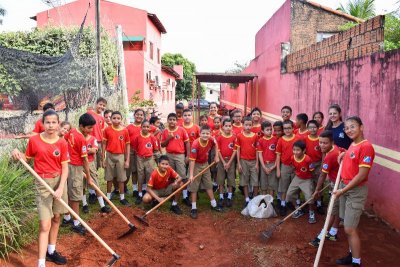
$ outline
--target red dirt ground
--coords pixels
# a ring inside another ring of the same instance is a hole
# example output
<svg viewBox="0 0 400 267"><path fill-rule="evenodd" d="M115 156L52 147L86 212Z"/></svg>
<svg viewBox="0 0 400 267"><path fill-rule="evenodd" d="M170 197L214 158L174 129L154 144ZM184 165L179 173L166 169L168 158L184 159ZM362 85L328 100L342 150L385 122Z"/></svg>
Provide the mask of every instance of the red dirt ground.
<svg viewBox="0 0 400 267"><path fill-rule="evenodd" d="M99 214L89 221L89 225L122 257L114 266L258 266L312 266L316 252L308 243L322 229L323 219L320 215L317 225L308 225L306 215L296 220L290 219L277 229L267 243L263 243L259 238L260 232L266 229L279 219L272 219L261 220L245 218L236 211L230 211L220 214L200 210L198 220L192 220L188 215L176 216L167 212L154 212L148 216L150 227L144 227L134 220L133 213L142 214L143 210L122 207L122 212L128 215L132 222L140 226L138 231L122 240L115 239L129 228L114 212L104 218ZM379 221L363 216L360 224L362 243L362 254L363 266L399 266L400 252L400 235ZM57 245L57 250L67 257L69 266L104 266L112 256L91 236L82 237L76 234L62 236ZM319 266L335 266L335 259L346 254L348 246L342 227L339 233L339 242L326 241ZM21 254L12 254L8 262L0 261L0 266L36 266L37 262L36 254L37 248L35 243L24 249ZM46 266L57 266L48 262ZM201 244L205 246L203 250L199 248Z"/></svg>

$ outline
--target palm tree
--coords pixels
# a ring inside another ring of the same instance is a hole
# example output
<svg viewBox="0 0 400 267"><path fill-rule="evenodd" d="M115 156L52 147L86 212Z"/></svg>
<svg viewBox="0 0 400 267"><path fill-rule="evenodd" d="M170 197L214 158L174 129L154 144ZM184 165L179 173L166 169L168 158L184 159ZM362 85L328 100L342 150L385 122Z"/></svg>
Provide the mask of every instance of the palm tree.
<svg viewBox="0 0 400 267"><path fill-rule="evenodd" d="M341 3L340 6L337 10L338 10L351 15L365 20L375 16L375 0L349 0L345 8Z"/></svg>
<svg viewBox="0 0 400 267"><path fill-rule="evenodd" d="M6 14L6 10L0 6L0 24L1 26L3 21L1 17L4 17Z"/></svg>

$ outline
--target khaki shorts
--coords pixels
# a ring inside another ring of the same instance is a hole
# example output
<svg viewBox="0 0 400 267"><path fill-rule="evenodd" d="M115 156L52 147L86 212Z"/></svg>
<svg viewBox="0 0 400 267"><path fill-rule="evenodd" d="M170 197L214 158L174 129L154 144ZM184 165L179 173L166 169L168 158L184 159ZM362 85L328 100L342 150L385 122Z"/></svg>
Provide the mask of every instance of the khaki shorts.
<svg viewBox="0 0 400 267"><path fill-rule="evenodd" d="M101 141L97 141L98 143L98 149L95 156L95 164L96 170L103 167L101 163L102 155L102 143Z"/></svg>
<svg viewBox="0 0 400 267"><path fill-rule="evenodd" d="M313 197L312 196L314 192L314 187L312 179L302 179L298 177L295 175L287 191L286 200L287 201L293 201L297 199L298 195L298 191L301 190L303 193L306 201ZM313 204L315 202L311 201L310 200L309 204Z"/></svg>
<svg viewBox="0 0 400 267"><path fill-rule="evenodd" d="M317 185L319 178L319 177L321 173L321 161L318 162L315 162L313 163L314 167L315 167L313 173L312 171L312 176L313 178L312 179L315 187Z"/></svg>
<svg viewBox="0 0 400 267"><path fill-rule="evenodd" d="M83 166L77 166L69 164L69 173L67 182L68 186L68 196L69 200L74 201L80 201L82 200L83 190Z"/></svg>
<svg viewBox="0 0 400 267"><path fill-rule="evenodd" d="M188 185L188 190L193 193L199 192L198 191L200 186L200 184L202 189L209 190L213 188L213 187L211 179L211 174L209 169L205 172L201 175L202 176L196 178L193 182ZM195 163L193 176L194 175L195 176L208 166L207 162L202 164L198 163Z"/></svg>
<svg viewBox="0 0 400 267"><path fill-rule="evenodd" d="M152 172L154 170L155 166L154 160L153 157L143 158L138 156L137 159L137 164L138 182L141 184L143 184L148 182Z"/></svg>
<svg viewBox="0 0 400 267"><path fill-rule="evenodd" d="M137 157L135 152L131 149L130 152L130 160L129 167L130 168L126 169L126 177L128 178L133 174L137 172Z"/></svg>
<svg viewBox="0 0 400 267"><path fill-rule="evenodd" d="M277 192L278 190L278 180L276 176L276 168L273 170L272 170L270 174L265 173L263 169L260 166L260 180L261 190L265 191L266 190L273 190ZM276 164L274 163L265 163L266 167L269 168L273 167Z"/></svg>
<svg viewBox="0 0 400 267"><path fill-rule="evenodd" d="M279 179L279 181L278 192L282 193L286 193L292 180L294 176L294 167L288 165L282 164L281 165L281 176Z"/></svg>
<svg viewBox="0 0 400 267"><path fill-rule="evenodd" d="M39 220L49 220L54 217L55 214L62 214L68 212L68 211L60 202L56 200L48 190L39 182L35 179L34 184L35 182L35 187L36 203L38 211L39 216ZM57 189L60 181L60 176L50 179L43 179L54 191ZM64 184L64 190L61 198L66 204L68 201L67 186Z"/></svg>
<svg viewBox="0 0 400 267"><path fill-rule="evenodd" d="M344 226L350 228L357 228L362 213L364 208L368 193L368 189L367 185L361 185L363 186L358 186L348 191L341 196L340 201L340 218L344 218ZM339 186L340 189L344 188L345 184L341 182Z"/></svg>
<svg viewBox="0 0 400 267"><path fill-rule="evenodd" d="M184 180L186 179L186 173L185 158L185 154L176 154L166 153L169 159L169 163L172 168L178 173L180 177Z"/></svg>
<svg viewBox="0 0 400 267"><path fill-rule="evenodd" d="M228 170L227 171L225 170L222 162L220 161L219 160L217 167L217 176L216 181L218 185L225 185L225 178L227 181L227 186L230 187L235 187L236 185L235 179L236 177L236 166L235 161L232 162ZM229 161L229 159L226 159L226 161Z"/></svg>
<svg viewBox="0 0 400 267"><path fill-rule="evenodd" d="M165 188L159 189L155 190L157 189L152 189L155 194L159 197L166 197L170 195L174 190L173 191L173 186L174 185L170 184Z"/></svg>
<svg viewBox="0 0 400 267"><path fill-rule="evenodd" d="M339 207L340 199L341 197L338 199L335 198L335 202L334 202L332 211L332 215L339 215ZM334 183L330 181L329 184L330 182L330 190L333 191L335 183Z"/></svg>
<svg viewBox="0 0 400 267"><path fill-rule="evenodd" d="M99 188L98 175L97 171L96 166L97 163L94 161L90 162L89 161L89 165L90 175L94 184ZM94 190L91 186L87 184L87 181L84 177L83 181L83 185L85 189L89 187L90 188Z"/></svg>
<svg viewBox="0 0 400 267"><path fill-rule="evenodd" d="M240 185L243 186L251 185L254 186L259 186L258 172L257 172L255 167L256 165L256 160L248 160L240 159L240 163L242 168L242 173L240 173Z"/></svg>
<svg viewBox="0 0 400 267"><path fill-rule="evenodd" d="M105 180L109 182L114 180L112 179L115 177L117 178L117 182L125 182L127 178L126 175L126 171L124 167L124 154L115 154L108 152L106 154L106 161Z"/></svg>

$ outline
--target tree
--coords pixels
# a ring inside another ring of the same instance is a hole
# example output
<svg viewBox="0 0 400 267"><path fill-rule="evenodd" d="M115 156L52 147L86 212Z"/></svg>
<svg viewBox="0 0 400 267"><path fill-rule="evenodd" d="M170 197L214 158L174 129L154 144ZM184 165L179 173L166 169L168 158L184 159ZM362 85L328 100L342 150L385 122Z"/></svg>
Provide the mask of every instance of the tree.
<svg viewBox="0 0 400 267"><path fill-rule="evenodd" d="M337 9L338 10L351 15L365 20L375 16L375 0L349 0L349 1L345 7L341 4L340 5Z"/></svg>
<svg viewBox="0 0 400 267"><path fill-rule="evenodd" d="M392 12L394 13L390 13L385 16L385 24L384 41L384 45L385 51L387 51L400 48L400 12Z"/></svg>
<svg viewBox="0 0 400 267"><path fill-rule="evenodd" d="M2 16L3 18L6 14L7 13L5 9L0 6L0 25L2 25L3 21Z"/></svg>
<svg viewBox="0 0 400 267"><path fill-rule="evenodd" d="M227 73L236 74L240 73L245 69L248 67L248 62L241 63L235 60L234 67L224 72ZM234 89L238 88L239 84L237 83L230 83L230 88Z"/></svg>
<svg viewBox="0 0 400 267"><path fill-rule="evenodd" d="M164 65L172 68L175 65L183 65L183 79L177 81L176 90L176 100L188 100L192 98L192 82L193 76L196 71L196 67L194 63L190 61L182 55L178 53L177 54L167 53L162 56L161 62L163 66Z"/></svg>

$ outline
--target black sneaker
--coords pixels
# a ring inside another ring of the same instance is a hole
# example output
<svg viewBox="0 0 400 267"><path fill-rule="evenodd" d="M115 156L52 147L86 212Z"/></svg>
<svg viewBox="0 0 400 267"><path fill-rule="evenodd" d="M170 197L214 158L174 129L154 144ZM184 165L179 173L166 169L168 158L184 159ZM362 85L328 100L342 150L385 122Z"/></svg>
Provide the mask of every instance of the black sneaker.
<svg viewBox="0 0 400 267"><path fill-rule="evenodd" d="M124 189L124 193L127 194L129 193L129 190L127 186L125 184Z"/></svg>
<svg viewBox="0 0 400 267"><path fill-rule="evenodd" d="M135 190L133 192L133 196L135 199L138 195L138 192L139 191Z"/></svg>
<svg viewBox="0 0 400 267"><path fill-rule="evenodd" d="M110 200L111 200L115 198L117 198L118 194L119 196L119 191L117 190L115 190L111 192Z"/></svg>
<svg viewBox="0 0 400 267"><path fill-rule="evenodd" d="M197 209L192 209L190 215L191 218L193 219L197 219L198 215Z"/></svg>
<svg viewBox="0 0 400 267"><path fill-rule="evenodd" d="M309 242L310 245L317 248L319 247L320 240L317 236L315 239Z"/></svg>
<svg viewBox="0 0 400 267"><path fill-rule="evenodd" d="M151 207L153 208L160 203L156 200L152 200L151 203Z"/></svg>
<svg viewBox="0 0 400 267"><path fill-rule="evenodd" d="M226 207L232 207L232 199L228 198L226 200Z"/></svg>
<svg viewBox="0 0 400 267"><path fill-rule="evenodd" d="M97 202L97 198L96 194L89 194L89 199L88 197L89 204L95 204Z"/></svg>
<svg viewBox="0 0 400 267"><path fill-rule="evenodd" d="M83 236L85 235L87 231L82 224L78 224L77 226L74 225L71 227L72 231L73 231Z"/></svg>
<svg viewBox="0 0 400 267"><path fill-rule="evenodd" d="M337 235L332 235L328 233L327 235L326 233L326 240L335 241L337 241L338 240Z"/></svg>
<svg viewBox="0 0 400 267"><path fill-rule="evenodd" d="M106 205L100 209L101 213L110 213L111 212L111 208L108 206Z"/></svg>
<svg viewBox="0 0 400 267"><path fill-rule="evenodd" d="M190 197L187 197L182 200L182 201L186 206L191 207L191 202L189 198Z"/></svg>
<svg viewBox="0 0 400 267"><path fill-rule="evenodd" d="M219 199L217 205L222 208L224 206L224 202L225 202L223 198L221 199Z"/></svg>
<svg viewBox="0 0 400 267"><path fill-rule="evenodd" d="M172 205L170 209L172 212L178 215L181 215L182 213L182 211L178 205Z"/></svg>
<svg viewBox="0 0 400 267"><path fill-rule="evenodd" d="M130 206L130 204L126 199L122 199L121 201L120 199L120 203L125 206Z"/></svg>
<svg viewBox="0 0 400 267"><path fill-rule="evenodd" d="M143 196L148 192L146 190L142 190L142 194Z"/></svg>
<svg viewBox="0 0 400 267"><path fill-rule="evenodd" d="M295 208L291 202L286 202L286 206L288 209L295 210Z"/></svg>
<svg viewBox="0 0 400 267"><path fill-rule="evenodd" d="M336 264L341 265L348 265L352 264L352 253L350 252L349 251L348 255L342 258L336 260Z"/></svg>
<svg viewBox="0 0 400 267"><path fill-rule="evenodd" d="M316 210L318 214L323 215L325 214L325 210L324 210L323 206L317 206L317 209Z"/></svg>
<svg viewBox="0 0 400 267"><path fill-rule="evenodd" d="M140 196L138 196L135 201L135 204L138 205L142 203L142 197Z"/></svg>
<svg viewBox="0 0 400 267"><path fill-rule="evenodd" d="M218 190L218 185L217 184L213 184L213 191L215 194Z"/></svg>
<svg viewBox="0 0 400 267"><path fill-rule="evenodd" d="M223 211L222 207L216 206L217 207L212 207L211 205L211 209L214 211L218 212L222 212Z"/></svg>
<svg viewBox="0 0 400 267"><path fill-rule="evenodd" d="M83 207L82 205L82 212L85 213L89 213L89 206L88 205L84 205Z"/></svg>
<svg viewBox="0 0 400 267"><path fill-rule="evenodd" d="M56 263L54 264L61 265L65 265L67 263L67 259L55 250L53 253L54 254L48 254L50 253L46 252L46 261Z"/></svg>
<svg viewBox="0 0 400 267"><path fill-rule="evenodd" d="M73 225L73 221L72 217L70 220L67 220L63 218L61 225L63 227L65 227Z"/></svg>
<svg viewBox="0 0 400 267"><path fill-rule="evenodd" d="M280 206L279 211L280 216L286 216L287 214L287 210L286 206Z"/></svg>
<svg viewBox="0 0 400 267"><path fill-rule="evenodd" d="M239 186L239 190L240 190L242 195L244 195L244 191L243 186Z"/></svg>

